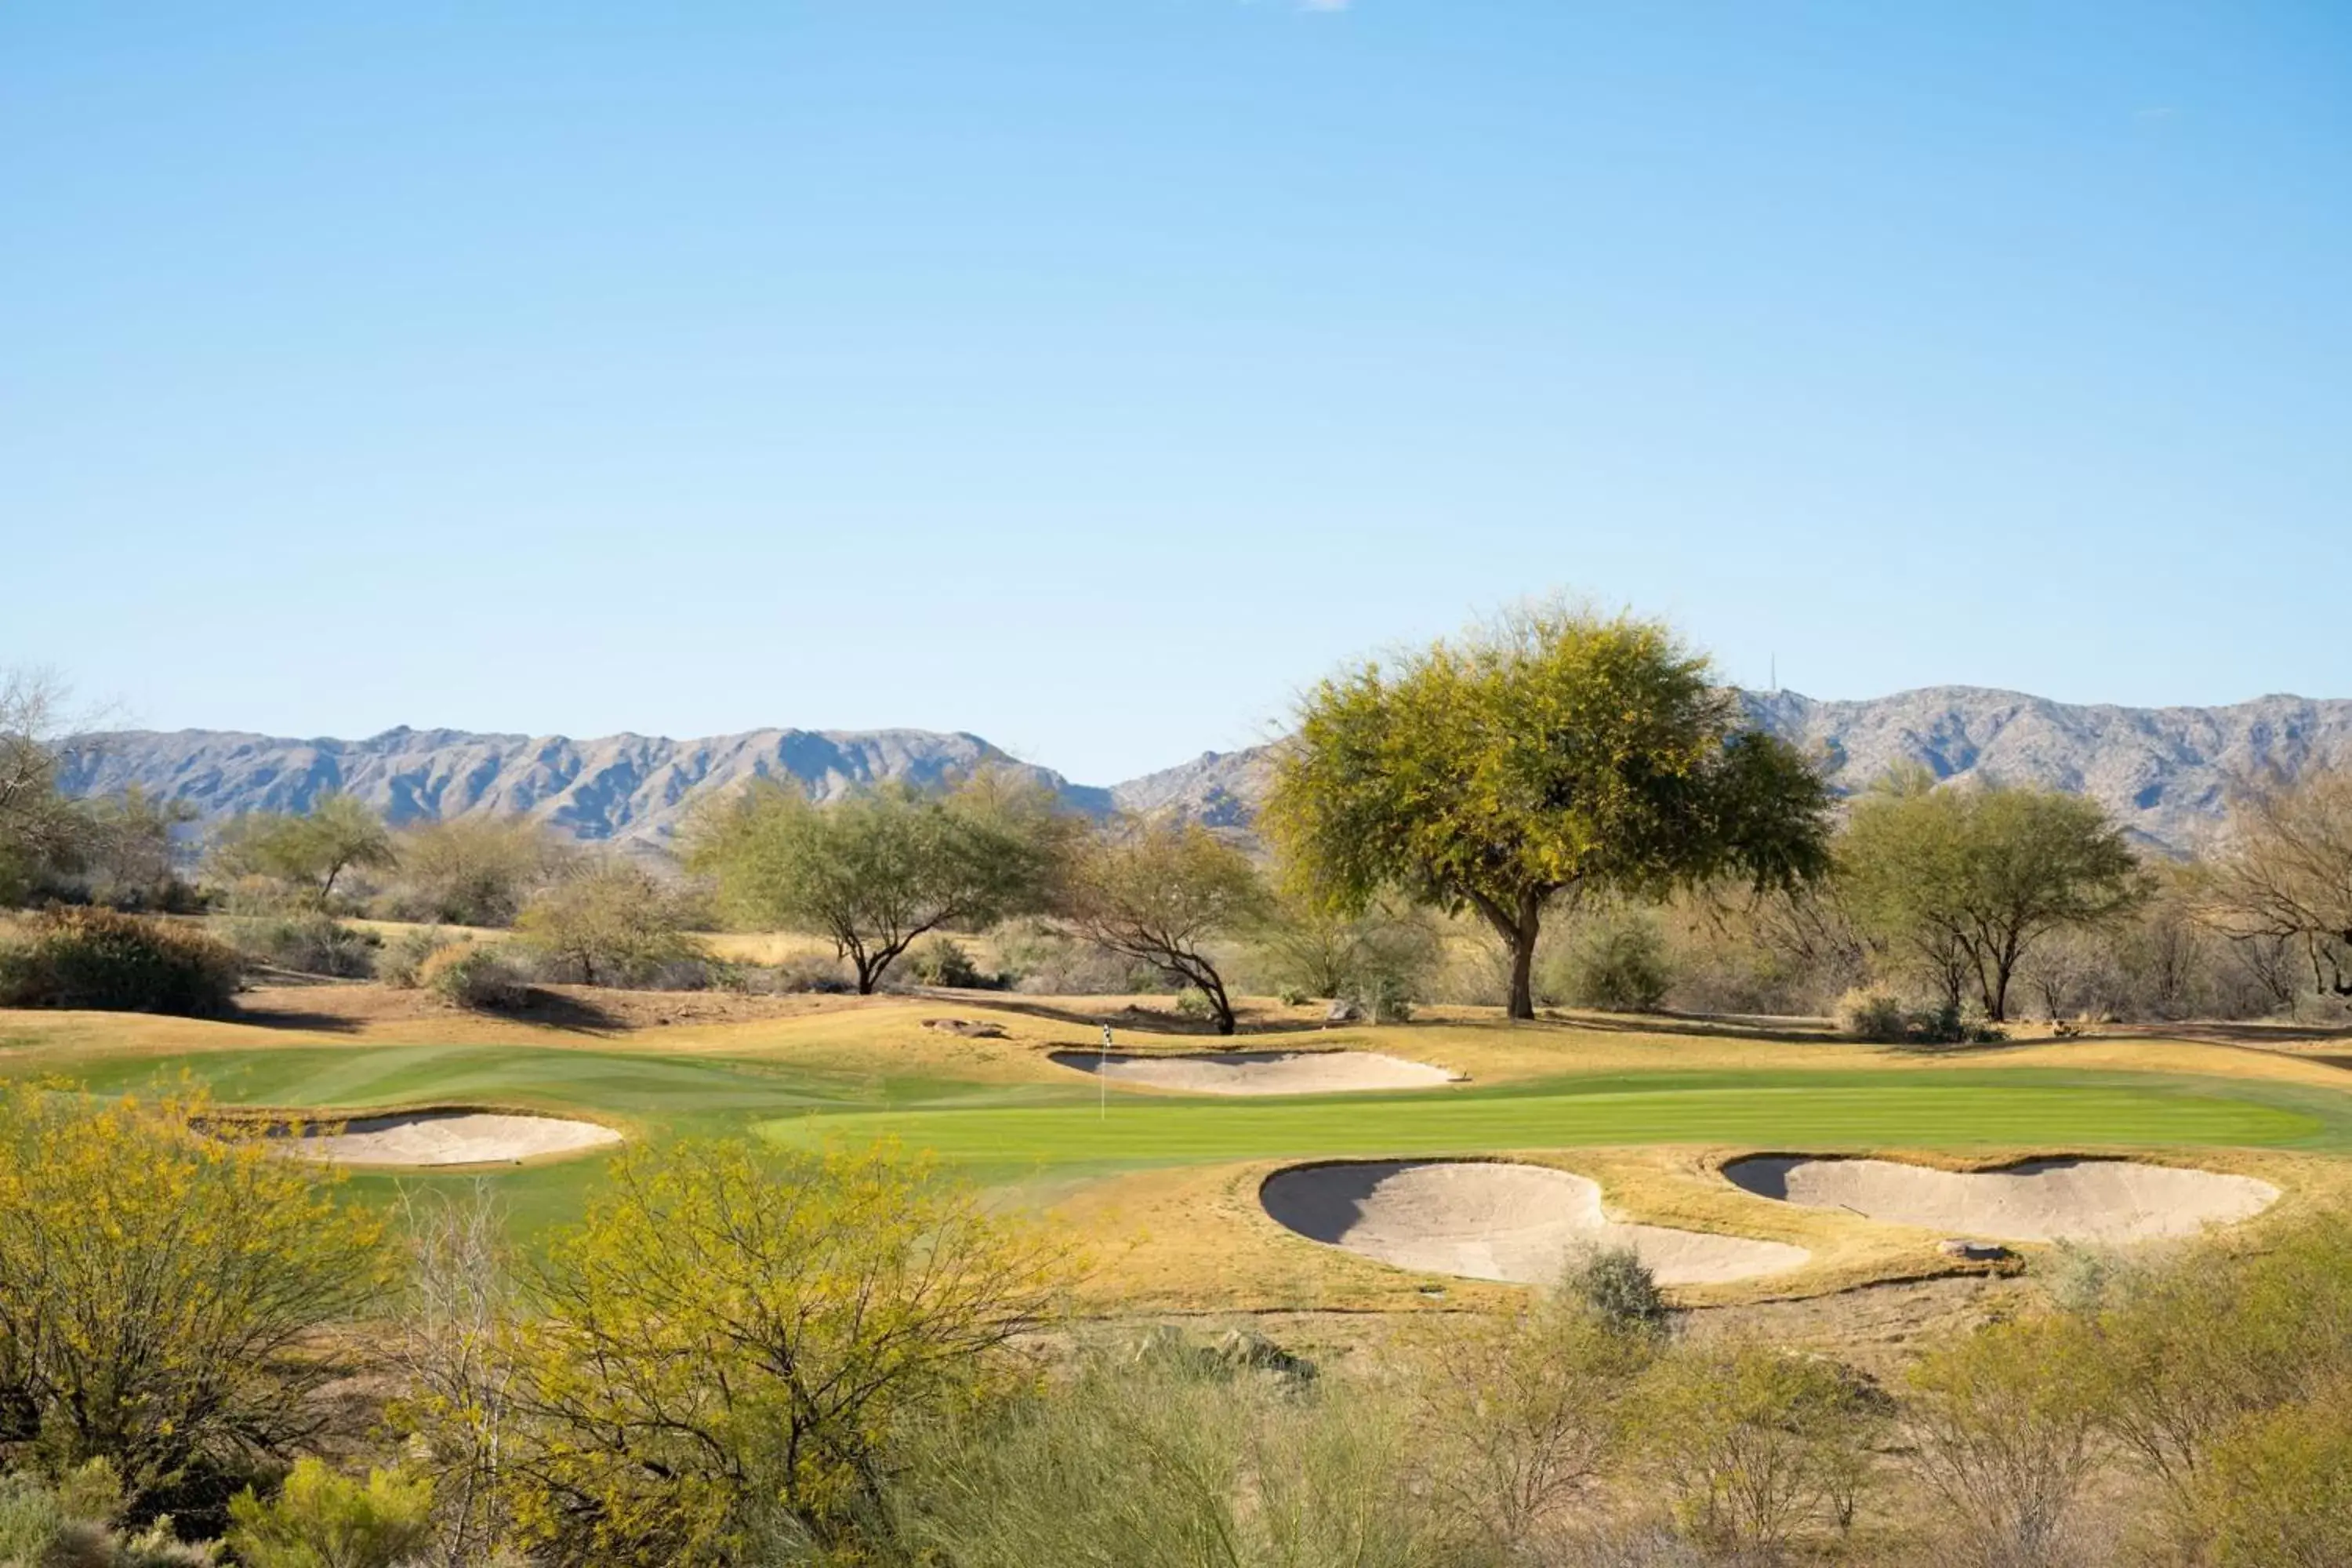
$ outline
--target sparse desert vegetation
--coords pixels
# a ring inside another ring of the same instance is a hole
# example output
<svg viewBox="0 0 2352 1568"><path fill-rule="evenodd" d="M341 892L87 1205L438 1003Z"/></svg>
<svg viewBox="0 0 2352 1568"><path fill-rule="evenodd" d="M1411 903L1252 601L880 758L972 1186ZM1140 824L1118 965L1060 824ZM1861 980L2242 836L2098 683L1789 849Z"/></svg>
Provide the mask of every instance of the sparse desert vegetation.
<svg viewBox="0 0 2352 1568"><path fill-rule="evenodd" d="M1267 830L1073 812L1032 781L999 772L817 802L769 782L699 807L674 860L566 847L518 823L389 824L349 795L194 834L165 807L68 799L41 764L57 742L20 730L4 855L18 902L0 945L0 1563L340 1564L1423 1565L1432 1568L1797 1563L2198 1568L2338 1562L2352 1363L2352 1092L2325 1023L2343 984L2333 880L2352 874L2334 774L2246 785L2239 832L2199 862L2150 860L2079 796L1898 774L1843 803L1795 750L1738 725L1700 657L1655 624L1548 609L1320 687L1276 771Z"/></svg>

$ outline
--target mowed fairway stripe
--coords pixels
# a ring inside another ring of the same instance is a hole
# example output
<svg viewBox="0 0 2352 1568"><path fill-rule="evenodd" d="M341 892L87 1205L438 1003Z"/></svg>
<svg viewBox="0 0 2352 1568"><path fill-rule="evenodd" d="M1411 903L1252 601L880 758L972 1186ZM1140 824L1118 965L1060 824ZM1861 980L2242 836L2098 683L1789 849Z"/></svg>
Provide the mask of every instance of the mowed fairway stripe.
<svg viewBox="0 0 2352 1568"><path fill-rule="evenodd" d="M1757 1075L1752 1082L1727 1083L1717 1075L1679 1084L1671 1074L1648 1086L1621 1076L1600 1085L1528 1091L1207 1102L1113 1096L1105 1113L1094 1105L865 1112L777 1118L760 1124L762 1135L791 1145L886 1136L958 1163L990 1165L1187 1163L1236 1159L1521 1149L1626 1143L1727 1143L1767 1147L1820 1148L2315 1143L2342 1131L2341 1121L2231 1094L2212 1080L2118 1077L2118 1081L2054 1081L2048 1072L1922 1075L1811 1073Z"/></svg>

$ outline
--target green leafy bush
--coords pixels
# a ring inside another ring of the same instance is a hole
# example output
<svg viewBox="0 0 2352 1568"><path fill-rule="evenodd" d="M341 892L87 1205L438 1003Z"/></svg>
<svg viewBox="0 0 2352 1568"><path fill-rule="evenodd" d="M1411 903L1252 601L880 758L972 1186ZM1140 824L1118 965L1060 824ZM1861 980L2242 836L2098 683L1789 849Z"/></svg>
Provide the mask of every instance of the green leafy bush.
<svg viewBox="0 0 2352 1568"><path fill-rule="evenodd" d="M1657 1362L1639 1394L1641 1445L1644 1465L1693 1542L1729 1561L1779 1561L1792 1538L1827 1525L1849 1525L1868 1478L1881 1413L1849 1373L1831 1363L1758 1343L1723 1342L1681 1349Z"/></svg>
<svg viewBox="0 0 2352 1568"><path fill-rule="evenodd" d="M918 984L953 988L992 988L996 984L995 977L984 974L972 962L967 949L949 936L935 934L917 943L908 955L909 973Z"/></svg>
<svg viewBox="0 0 2352 1568"><path fill-rule="evenodd" d="M508 960L490 946L465 943L444 948L425 960L417 969L417 985L452 1005L468 1009L501 1008L515 1005L521 1000L524 989L522 981Z"/></svg>
<svg viewBox="0 0 2352 1568"><path fill-rule="evenodd" d="M1832 1012L1840 1031L1852 1038L1878 1043L1902 1043L1909 1037L1908 1012L1901 998L1885 988L1872 986L1851 989L1839 997Z"/></svg>
<svg viewBox="0 0 2352 1568"><path fill-rule="evenodd" d="M248 1489L231 1501L228 1543L248 1568L394 1568L425 1543L430 1520L431 1490L428 1482L403 1479L396 1471L373 1470L364 1482L341 1476L314 1458L299 1460L277 1496L265 1502Z"/></svg>
<svg viewBox="0 0 2352 1568"><path fill-rule="evenodd" d="M238 920L230 926L230 941L240 952L257 962L305 973L341 978L366 978L375 973L382 940L373 932L349 926L319 910Z"/></svg>
<svg viewBox="0 0 2352 1568"><path fill-rule="evenodd" d="M1663 1331L1670 1319L1665 1300L1654 1273L1632 1247L1591 1247L1571 1255L1559 1288L1563 1300L1614 1330L1651 1332Z"/></svg>
<svg viewBox="0 0 2352 1568"><path fill-rule="evenodd" d="M1643 914L1623 914L1603 919L1579 934L1568 952L1559 988L1569 1003L1608 1012L1654 1012L1663 1001L1671 984L1672 973L1664 937L1654 921Z"/></svg>
<svg viewBox="0 0 2352 1568"><path fill-rule="evenodd" d="M16 938L0 940L0 1005L163 1013L194 1016L217 1016L229 1013L245 962L235 950L184 924L92 909L58 909L32 917Z"/></svg>

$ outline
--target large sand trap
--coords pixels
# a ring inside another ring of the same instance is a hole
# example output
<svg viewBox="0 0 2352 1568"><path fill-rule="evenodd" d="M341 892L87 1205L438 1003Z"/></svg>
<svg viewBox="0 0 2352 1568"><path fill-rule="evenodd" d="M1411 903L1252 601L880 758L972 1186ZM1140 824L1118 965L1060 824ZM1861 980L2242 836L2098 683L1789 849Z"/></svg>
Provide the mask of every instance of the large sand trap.
<svg viewBox="0 0 2352 1568"><path fill-rule="evenodd" d="M1802 1248L1780 1243L1610 1221L1604 1215L1598 1184L1572 1173L1534 1165L1486 1162L1399 1162L1307 1165L1277 1172L1261 1186L1261 1200L1269 1215L1297 1233L1401 1267L1476 1279L1546 1284L1559 1279L1572 1250L1589 1245L1632 1247L1664 1285L1734 1280L1795 1268L1811 1256Z"/></svg>
<svg viewBox="0 0 2352 1568"><path fill-rule="evenodd" d="M596 1123L545 1117L465 1111L428 1111L350 1121L340 1133L302 1137L299 1143L304 1155L354 1165L429 1166L513 1163L538 1156L578 1152L621 1142L620 1133Z"/></svg>
<svg viewBox="0 0 2352 1568"><path fill-rule="evenodd" d="M1883 1160L1761 1157L1733 1162L1723 1172L1736 1185L1759 1195L1809 1206L1843 1208L1876 1219L2005 1240L2126 1242L2191 1236L2208 1225L2239 1222L2263 1211L2280 1195L2270 1184L2243 1176L2112 1160L2047 1160L1976 1173L1957 1173Z"/></svg>
<svg viewBox="0 0 2352 1568"><path fill-rule="evenodd" d="M1238 1096L1305 1094L1424 1088L1455 1081L1455 1076L1443 1068L1376 1053L1338 1050L1315 1052L1226 1052L1161 1056L1139 1056L1068 1051L1052 1054L1058 1064L1118 1082L1203 1093Z"/></svg>

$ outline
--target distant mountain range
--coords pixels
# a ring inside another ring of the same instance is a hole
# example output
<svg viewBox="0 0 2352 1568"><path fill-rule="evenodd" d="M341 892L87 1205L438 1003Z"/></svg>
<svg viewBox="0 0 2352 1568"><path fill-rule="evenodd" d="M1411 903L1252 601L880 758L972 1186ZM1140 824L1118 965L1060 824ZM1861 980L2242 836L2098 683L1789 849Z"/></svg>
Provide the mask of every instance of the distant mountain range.
<svg viewBox="0 0 2352 1568"><path fill-rule="evenodd" d="M74 795L106 795L135 784L155 796L189 802L207 822L254 810L299 810L328 790L351 792L399 825L474 814L529 816L574 838L646 849L668 845L696 797L756 777L790 778L824 799L887 778L935 784L990 763L1020 771L1089 814L1171 812L1220 827L1247 828L1271 776L1272 746L1201 757L1108 788L1076 784L1054 771L1020 762L975 735L919 731L814 731L782 729L688 741L625 734L592 740L400 728L362 741L299 740L218 731L116 731L79 738L70 749L63 783ZM1944 779L2034 784L2089 795L2147 845L2179 852L2196 848L2221 826L2231 779L2274 769L2292 775L2314 764L2352 764L2352 702L2274 696L2224 707L2146 709L2068 704L2003 691L1947 686L1860 701L1820 701L1791 692L1739 694L1754 721L1822 758L1834 785L1851 794L1901 762L1920 762Z"/></svg>

